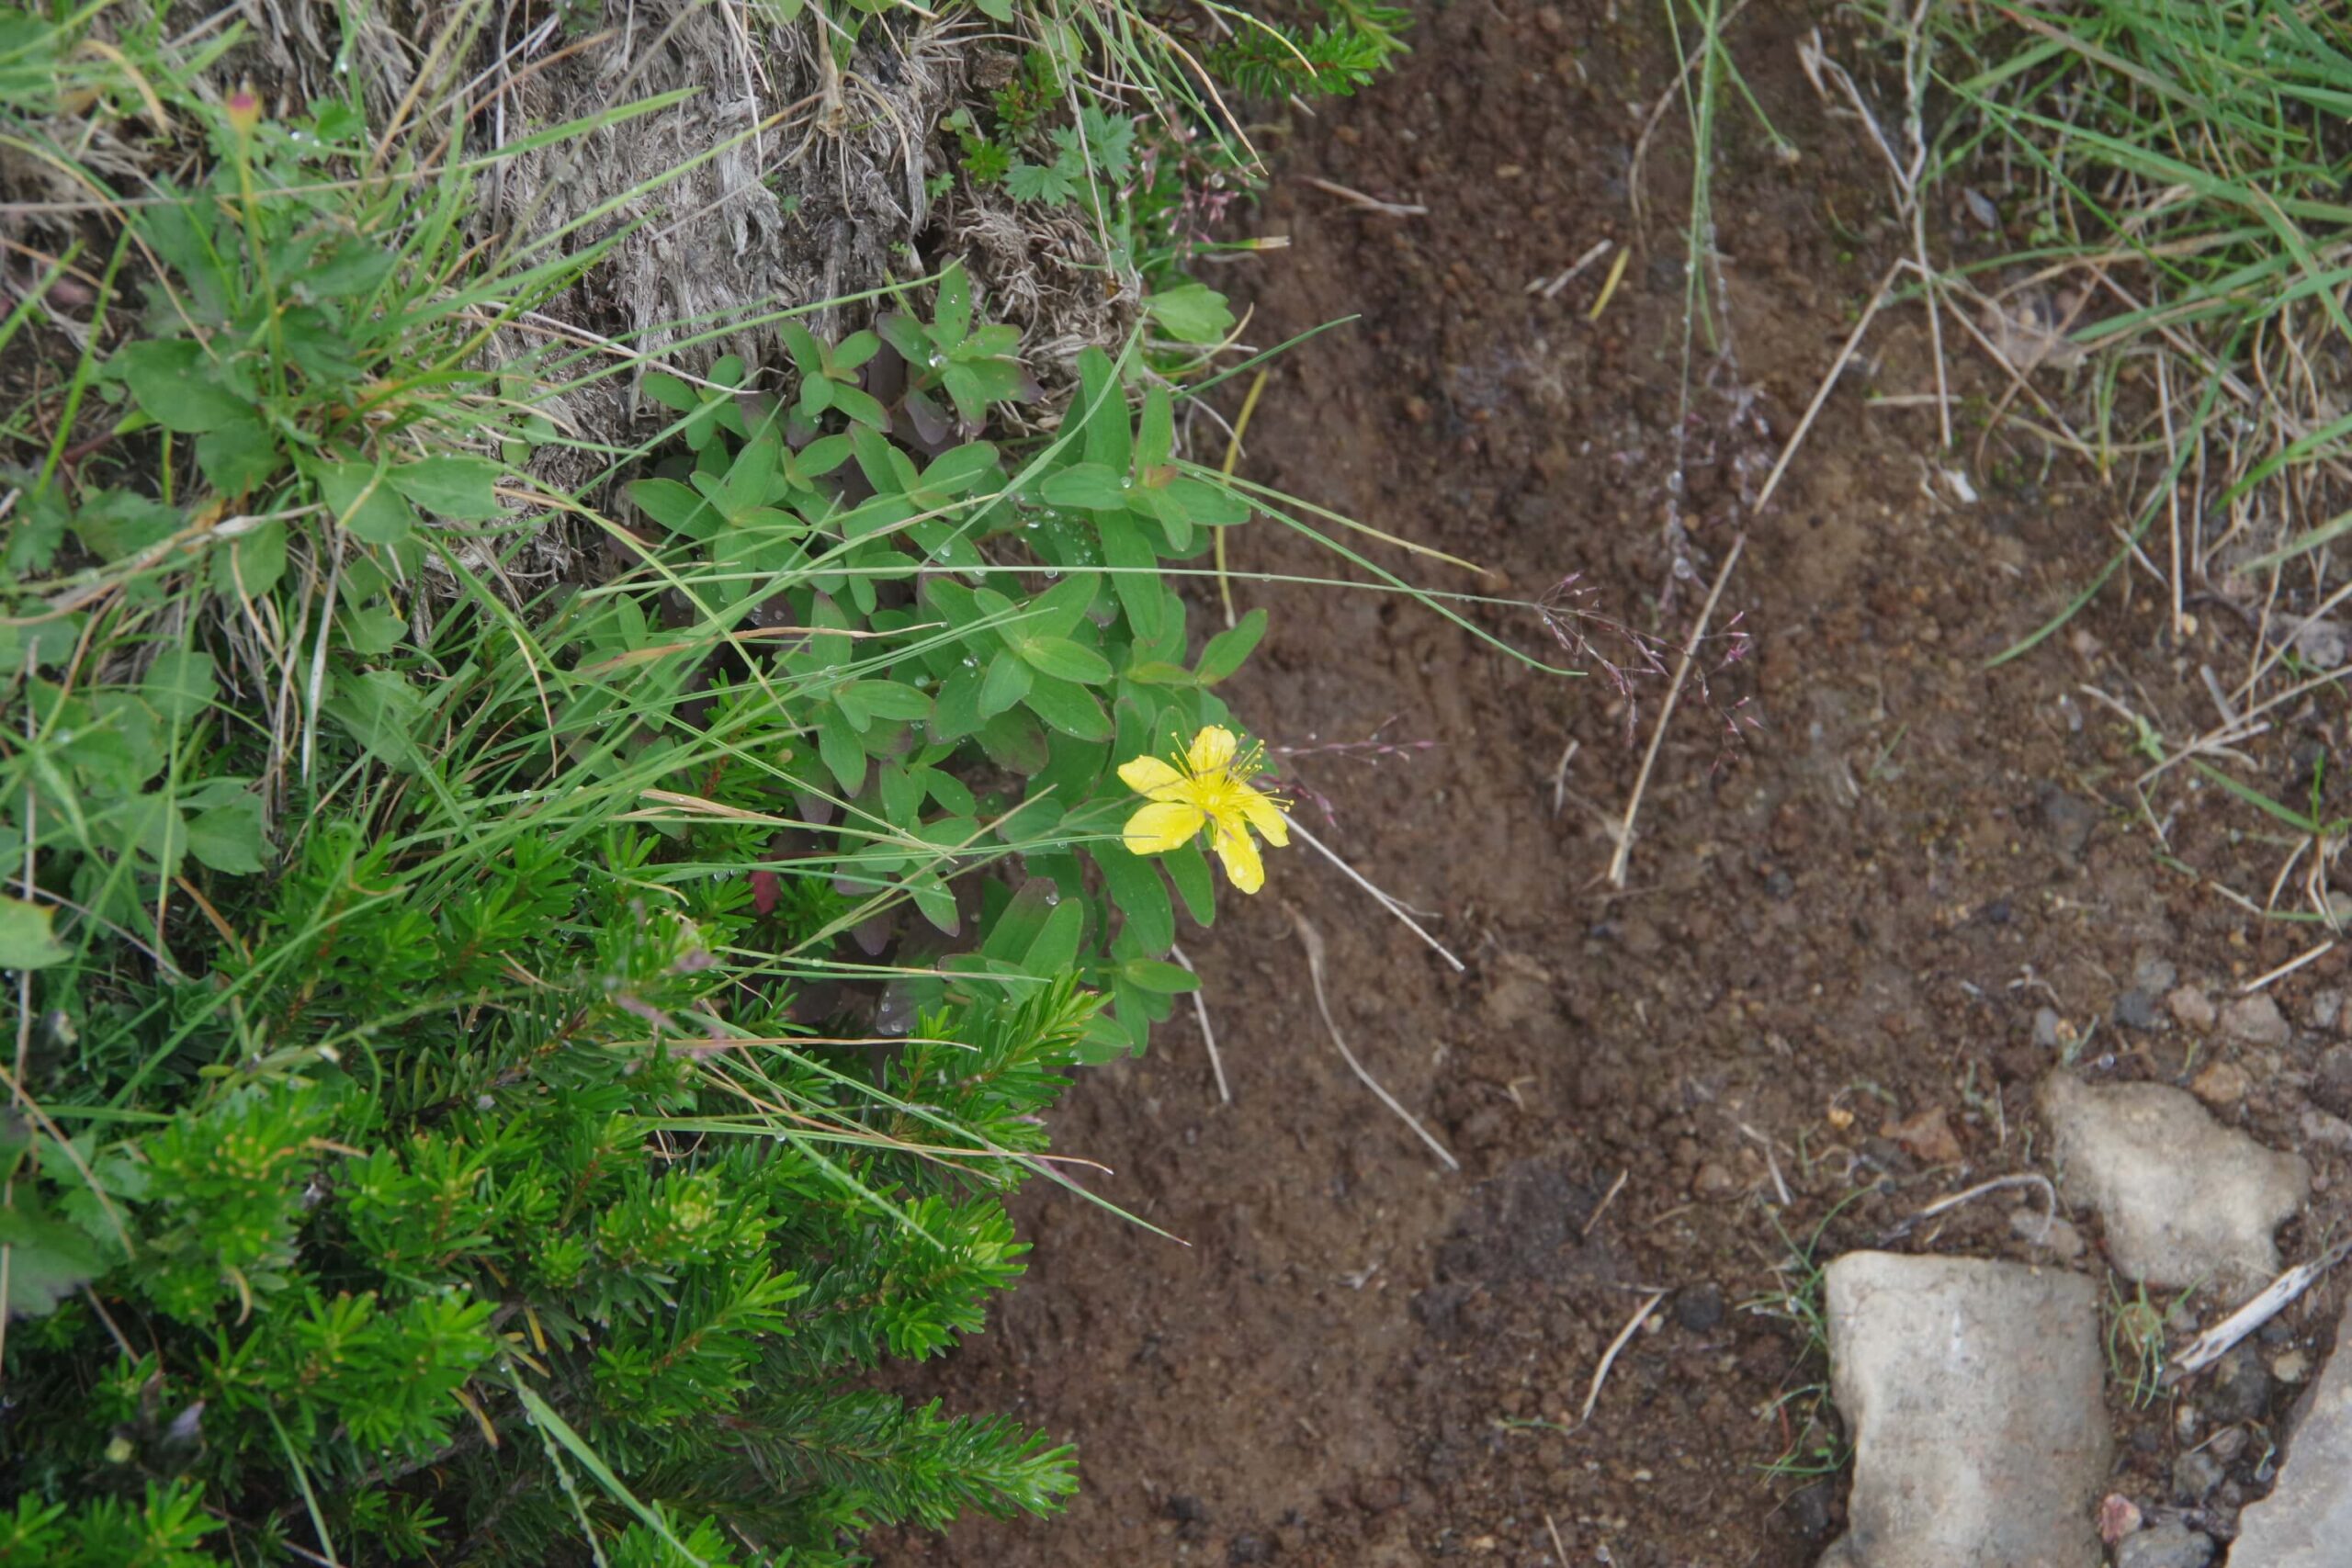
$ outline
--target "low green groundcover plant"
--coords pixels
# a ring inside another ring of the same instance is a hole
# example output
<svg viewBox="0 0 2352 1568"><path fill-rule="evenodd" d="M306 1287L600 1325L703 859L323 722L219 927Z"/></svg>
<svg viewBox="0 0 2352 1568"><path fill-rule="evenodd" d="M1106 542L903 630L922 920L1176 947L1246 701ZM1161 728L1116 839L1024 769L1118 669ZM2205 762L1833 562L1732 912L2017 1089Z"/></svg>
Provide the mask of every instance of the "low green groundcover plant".
<svg viewBox="0 0 2352 1568"><path fill-rule="evenodd" d="M211 140L210 175L104 209L89 332L50 332L42 298L83 256L76 245L0 325L62 366L7 427L8 531L0 562L0 966L15 1003L0 1120L2 1564L842 1563L873 1524L1052 1508L1074 1482L1069 1451L1001 1416L953 1415L873 1391L864 1373L951 1344L1022 1267L1001 1198L1049 1163L1039 1117L1073 1066L1137 1049L1193 977L1169 960L1177 908L1213 918L1210 863L1166 810L1124 842L1139 788L1248 846L1247 759L1220 762L1229 716L1213 691L1256 643L1262 615L1195 647L1166 575L1253 507L1175 450L1177 390L1099 351L1050 440L991 441L1003 405L1034 396L1008 329L988 322L957 266L894 292L871 329L831 343L788 325L794 373L761 378L738 362L642 381L667 423L590 487L560 494L528 477L548 390L614 371L603 352L492 364L491 344L595 261L583 234L510 253L465 237L474 178L458 121L414 129L388 160L355 99L276 125L247 97L213 109L164 70L155 28L84 51L77 27L0 12L0 107L52 125L68 75L116 60ZM530 576L533 543L560 522L595 541L572 570Z"/></svg>

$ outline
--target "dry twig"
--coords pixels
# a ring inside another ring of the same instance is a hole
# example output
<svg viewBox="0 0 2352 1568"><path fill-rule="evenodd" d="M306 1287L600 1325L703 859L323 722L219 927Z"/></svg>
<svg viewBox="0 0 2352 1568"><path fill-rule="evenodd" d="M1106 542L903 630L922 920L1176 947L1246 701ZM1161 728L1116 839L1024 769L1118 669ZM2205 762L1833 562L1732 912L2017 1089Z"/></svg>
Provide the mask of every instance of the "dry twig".
<svg viewBox="0 0 2352 1568"><path fill-rule="evenodd" d="M1446 1148L1367 1071L1348 1046L1329 1008L1324 984L1324 951L1320 936L1295 907L1289 911L1307 956L1313 993L1317 1007L1334 1045L1356 1077L1433 1152L1450 1169L1460 1170L1460 1164Z"/></svg>

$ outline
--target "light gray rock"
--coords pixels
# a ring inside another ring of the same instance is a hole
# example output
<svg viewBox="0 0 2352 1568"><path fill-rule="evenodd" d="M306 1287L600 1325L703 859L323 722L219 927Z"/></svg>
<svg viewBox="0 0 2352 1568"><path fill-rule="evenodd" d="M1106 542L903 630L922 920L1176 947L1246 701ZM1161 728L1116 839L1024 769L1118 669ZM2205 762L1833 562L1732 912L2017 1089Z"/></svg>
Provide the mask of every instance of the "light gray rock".
<svg viewBox="0 0 2352 1568"><path fill-rule="evenodd" d="M2222 1010L2220 1022L2224 1032L2249 1044L2274 1046L2284 1045L2291 1036L2291 1028L2275 1000L2266 992L2235 998Z"/></svg>
<svg viewBox="0 0 2352 1568"><path fill-rule="evenodd" d="M2229 1559L2234 1568L2342 1568L2352 1557L2352 1357L2343 1352L2352 1342L2352 1310L2338 1329L2338 1353L2332 1357L2312 1393L2308 1409L2287 1441L2286 1457L2270 1495L2243 1510L2240 1533Z"/></svg>
<svg viewBox="0 0 2352 1568"><path fill-rule="evenodd" d="M2242 1133L2221 1126L2190 1094L2161 1084L2130 1084L2091 1088L2055 1074L2044 1085L2041 1100L2063 1169L2063 1190L2069 1201L2096 1207L2105 1226L2108 1251L2117 1269L2135 1280L2171 1289L2214 1282L2232 1290L2268 1280L2278 1269L2271 1231L2297 1209L2310 1188L2310 1168L2301 1157L2269 1150Z"/></svg>
<svg viewBox="0 0 2352 1568"><path fill-rule="evenodd" d="M2098 1560L2092 1508L2108 1477L2112 1444L2102 1393L2097 1288L2083 1275L2003 1262L1860 1252L1839 1258L1825 1270L1833 1395L1855 1442L1855 1469L1849 1506L1849 1531L1821 1561L1849 1568L2011 1568L2018 1564L2084 1565Z"/></svg>
<svg viewBox="0 0 2352 1568"><path fill-rule="evenodd" d="M2115 1560L2117 1568L2207 1568L2213 1559L2215 1546L2211 1538L2176 1522L2157 1525L2127 1537L2119 1545Z"/></svg>

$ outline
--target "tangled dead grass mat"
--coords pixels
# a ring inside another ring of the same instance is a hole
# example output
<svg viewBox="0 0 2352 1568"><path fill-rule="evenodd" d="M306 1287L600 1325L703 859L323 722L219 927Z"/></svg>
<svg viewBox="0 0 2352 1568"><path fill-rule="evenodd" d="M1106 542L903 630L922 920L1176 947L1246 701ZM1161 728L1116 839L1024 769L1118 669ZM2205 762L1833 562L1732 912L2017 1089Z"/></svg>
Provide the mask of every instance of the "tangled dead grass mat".
<svg viewBox="0 0 2352 1568"><path fill-rule="evenodd" d="M1756 653L1685 697L1644 803L1627 888L1600 880L1664 681L1641 682L1634 739L1610 683L1537 676L1413 606L1370 594L1243 585L1275 615L1265 654L1235 684L1236 709L1291 757L1317 834L1434 923L1470 966L1458 976L1322 862L1294 850L1260 897L1190 939L1235 1100L1220 1105L1197 1024L1180 1014L1146 1058L1087 1075L1058 1116L1057 1146L1112 1166L1098 1190L1190 1243L1180 1247L1041 1188L1022 1205L1033 1271L985 1334L922 1381L951 1402L1012 1410L1080 1444L1087 1486L1066 1517L880 1542L887 1563L1764 1564L1809 1563L1841 1524L1844 1482L1766 1470L1806 1451L1803 1388L1826 1371L1801 1327L1759 1308L1791 1291L1791 1250L1826 1223L1819 1255L1875 1244L1931 1201L2036 1163L2032 1090L2055 1054L2031 1041L2038 1009L2103 1028L2086 1071L2179 1083L2216 1048L2177 1031L2118 1031L2111 1010L2146 958L2219 982L2255 976L2309 945L2159 862L2125 811L2131 737L2075 688L2115 679L2180 734L2211 711L2195 671L2221 645L2166 647L2155 594L2115 592L2029 658L1988 671L1985 661L2062 606L2113 549L2119 494L1996 430L1989 450L2040 478L1960 505L1932 474L1933 413L1864 400L1934 386L1917 308L1875 332L1765 513L1748 502L1905 232L1868 150L1806 84L1796 53L1817 12L1758 0L1726 35L1746 80L1803 159L1781 164L1745 122L1724 132L1716 184L1731 354L1698 363L1683 415L1680 106L1642 170L1650 231L1629 225L1629 153L1675 62L1657 17L1592 0L1543 6L1466 0L1425 17L1402 76L1303 127L1282 152L1264 225L1294 246L1258 270L1257 342L1363 312L1287 358L1256 415L1246 472L1489 567L1529 599L1577 573L1594 605L1638 618L1673 573L1672 516L1687 522L1690 566L1660 625L1679 641L1736 533L1748 540L1715 618L1754 634ZM1292 920L1295 906L1327 942L1334 1017L1360 1055L1463 1163L1450 1173L1351 1076L1328 1043ZM2176 852L2259 894L2271 866L2232 840L2245 806L2210 798L2172 824ZM2023 1258L2005 1192L1916 1227L1898 1247ZM2160 1496L2178 1446L2167 1405L2136 1408L2115 1390L2125 1474ZM2301 1036L2223 1116L2295 1147ZM1597 324L1603 264L1548 298L1524 292L1606 237L1637 248ZM2309 1147L2322 1194L2280 1239L2290 1259L2341 1216L2342 1153ZM1324 558L1257 529L1237 566L1314 573ZM1598 1361L1653 1290L1669 1292L1616 1357L1589 1422L1577 1424ZM2342 978L2335 953L2273 987L2291 1014ZM2341 1283L2290 1312L2290 1331L2324 1353ZM1406 219L1352 209L1303 175L1428 209ZM1374 736L1436 742L1409 756L1313 750ZM1490 616L1498 633L1539 649L1532 617Z"/></svg>

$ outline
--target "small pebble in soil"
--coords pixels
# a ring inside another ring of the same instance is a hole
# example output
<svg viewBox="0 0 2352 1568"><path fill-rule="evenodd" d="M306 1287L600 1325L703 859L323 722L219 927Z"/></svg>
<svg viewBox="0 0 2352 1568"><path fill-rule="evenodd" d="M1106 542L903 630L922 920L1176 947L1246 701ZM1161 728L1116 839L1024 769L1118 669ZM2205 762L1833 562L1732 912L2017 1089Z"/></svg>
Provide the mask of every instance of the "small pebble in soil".
<svg viewBox="0 0 2352 1568"><path fill-rule="evenodd" d="M2306 1017L2312 1029L2324 1031L2335 1029L2342 1016L2345 998L2342 990L2324 989L2313 994L2307 1004Z"/></svg>
<svg viewBox="0 0 2352 1568"><path fill-rule="evenodd" d="M2312 1099L2327 1111L2337 1117L2352 1116L2352 1045L2339 1044L2331 1047L2322 1055L2312 1089Z"/></svg>
<svg viewBox="0 0 2352 1568"><path fill-rule="evenodd" d="M1678 1292L1674 1300L1673 1312L1676 1322L1686 1331L1702 1334L1713 1332L1722 1325L1725 1314L1724 1299L1720 1287L1712 1281L1686 1287Z"/></svg>
<svg viewBox="0 0 2352 1568"><path fill-rule="evenodd" d="M2208 1066L2192 1079L2189 1087L2199 1099L2218 1109L2232 1106L2245 1099L2250 1088L2249 1077L2243 1068L2232 1062L2215 1062Z"/></svg>
<svg viewBox="0 0 2352 1568"><path fill-rule="evenodd" d="M1227 1562L1230 1568L1244 1568L1248 1565L1264 1563L1272 1561L1273 1549L1271 1543L1261 1536L1246 1533L1234 1538L1228 1544Z"/></svg>
<svg viewBox="0 0 2352 1568"><path fill-rule="evenodd" d="M2284 1045L2290 1037L2290 1027L2274 998L2267 992L2235 998L2222 1010L2221 1023L2224 1032L2249 1044L2274 1046Z"/></svg>
<svg viewBox="0 0 2352 1568"><path fill-rule="evenodd" d="M2030 1206L2012 1211L2009 1226L2015 1235L2032 1246L2045 1249L2059 1261L2071 1262L2080 1258L2086 1249L2079 1229L2065 1219L2050 1216L2041 1208Z"/></svg>
<svg viewBox="0 0 2352 1568"><path fill-rule="evenodd" d="M2218 1009L2211 998L2194 987L2184 986L2176 988L2167 996L2166 1003L2175 1019L2185 1027L2201 1032L2211 1032L2218 1020Z"/></svg>
<svg viewBox="0 0 2352 1568"><path fill-rule="evenodd" d="M2209 1375L2207 1393L2202 1403L2204 1415L2217 1427L2261 1419L2267 1414L2273 1379L2251 1346L2241 1344L2224 1354Z"/></svg>
<svg viewBox="0 0 2352 1568"><path fill-rule="evenodd" d="M2173 1466L2174 1500L2186 1505L2199 1504L2224 1480L2224 1467L2219 1459L2206 1450L2192 1450L2180 1455Z"/></svg>
<svg viewBox="0 0 2352 1568"><path fill-rule="evenodd" d="M2077 861L2103 814L2098 807L2053 786L2044 792L2040 803L2042 820L2053 848L2062 858L2071 863Z"/></svg>
<svg viewBox="0 0 2352 1568"><path fill-rule="evenodd" d="M1815 1482L1792 1495L1785 1505L1790 1518L1799 1536L1809 1541L1818 1540L1827 1533L1834 1523L1832 1506L1833 1494L1828 1483Z"/></svg>
<svg viewBox="0 0 2352 1568"><path fill-rule="evenodd" d="M2143 955L2136 962L2133 976L2133 987L2160 995L2173 987L2177 978L2177 972L2174 964L2159 956Z"/></svg>
<svg viewBox="0 0 2352 1568"><path fill-rule="evenodd" d="M2271 1372L2278 1382L2290 1384L2299 1383L2308 1376L2310 1369L2310 1358L2300 1349L2284 1352L2274 1360L2271 1367Z"/></svg>
<svg viewBox="0 0 2352 1568"><path fill-rule="evenodd" d="M2153 1031L2160 1027L2162 1019L2155 992L2135 987L2123 992L2117 998L2114 1014L2117 1022L2125 1027L2141 1031Z"/></svg>
<svg viewBox="0 0 2352 1568"><path fill-rule="evenodd" d="M2207 1568L2213 1559L2214 1543L2211 1538L2176 1522L2153 1526L2124 1539L2116 1551L2116 1568Z"/></svg>
<svg viewBox="0 0 2352 1568"><path fill-rule="evenodd" d="M2335 670L2344 663L2348 647L2352 647L2352 640L2343 624L2330 619L2319 618L2305 622L2294 637L2294 646L2299 656L2318 670Z"/></svg>
<svg viewBox="0 0 2352 1568"><path fill-rule="evenodd" d="M2035 1044L2045 1049L2055 1049L2061 1044L2064 1020L2056 1010L2047 1006L2037 1010L2034 1019L2032 1038Z"/></svg>
<svg viewBox="0 0 2352 1568"><path fill-rule="evenodd" d="M2248 1430L2241 1427L2230 1427L2217 1433L2207 1446L2207 1450L2217 1461L2225 1465L2233 1461L2244 1452L2249 1441Z"/></svg>
<svg viewBox="0 0 2352 1568"><path fill-rule="evenodd" d="M2313 1108L2305 1110L2299 1118L2299 1131L2305 1147L2330 1148L2352 1153L2352 1124L2338 1116Z"/></svg>
<svg viewBox="0 0 2352 1568"><path fill-rule="evenodd" d="M1700 1166L1692 1179L1690 1189L1694 1196L1703 1199L1717 1199L1729 1196L1738 1190L1737 1179L1721 1162L1708 1161Z"/></svg>

